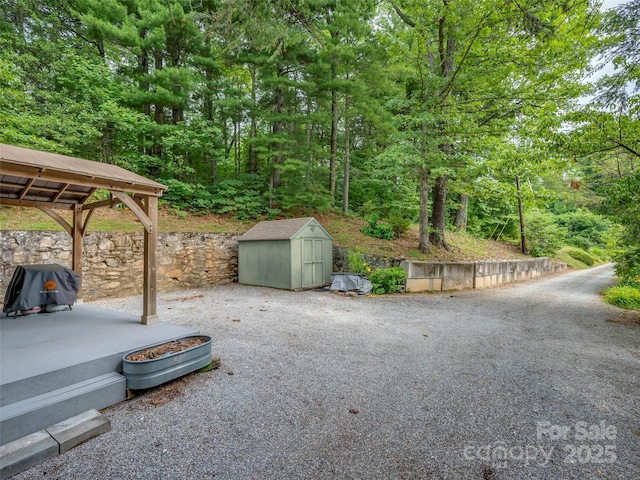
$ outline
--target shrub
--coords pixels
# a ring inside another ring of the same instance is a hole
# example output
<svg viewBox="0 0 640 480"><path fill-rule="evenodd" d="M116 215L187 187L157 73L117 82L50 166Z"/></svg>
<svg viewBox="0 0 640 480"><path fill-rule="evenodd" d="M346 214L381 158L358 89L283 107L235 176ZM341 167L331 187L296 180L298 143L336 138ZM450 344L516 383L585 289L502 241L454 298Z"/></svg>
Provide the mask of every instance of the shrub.
<svg viewBox="0 0 640 480"><path fill-rule="evenodd" d="M596 247L591 247L588 251L592 256L596 262L597 263L607 261L610 259L609 255L606 250Z"/></svg>
<svg viewBox="0 0 640 480"><path fill-rule="evenodd" d="M616 262L615 271L621 285L628 285L636 288L640 288L640 247L633 247L624 250L615 255L614 259Z"/></svg>
<svg viewBox="0 0 640 480"><path fill-rule="evenodd" d="M371 292L375 294L394 293L399 293L403 291L407 277L407 273L400 267L391 267L374 270L370 273L369 278L373 287Z"/></svg>
<svg viewBox="0 0 640 480"><path fill-rule="evenodd" d="M388 220L387 220L393 231L395 235L399 237L407 232L411 224L411 220L399 214L389 214Z"/></svg>
<svg viewBox="0 0 640 480"><path fill-rule="evenodd" d="M387 240L393 239L396 235L391 226L386 224L379 224L378 222L379 218L378 214L370 214L366 219L369 224L367 227L361 228L361 232L369 236L376 238Z"/></svg>
<svg viewBox="0 0 640 480"><path fill-rule="evenodd" d="M527 215L525 222L525 230L526 242L529 248L530 254L537 257L546 256L553 256L561 247L567 244L568 230L555 222L556 217L552 214L547 212L532 212Z"/></svg>
<svg viewBox="0 0 640 480"><path fill-rule="evenodd" d="M213 197L206 187L200 184L194 184L174 179L163 179L162 182L169 188L161 198L163 203L179 210L190 211L196 213L203 213L212 209Z"/></svg>
<svg viewBox="0 0 640 480"><path fill-rule="evenodd" d="M594 258L587 252L581 249L574 247L565 247L564 251L568 253L571 257L589 266L593 266L595 262Z"/></svg>
<svg viewBox="0 0 640 480"><path fill-rule="evenodd" d="M591 247L596 246L604 246L604 242L603 237L611 226L611 222L604 217L583 208L561 214L556 217L557 223L568 230L568 243L574 246L587 250Z"/></svg>
<svg viewBox="0 0 640 480"><path fill-rule="evenodd" d="M567 251L570 247L565 247L559 250L555 256L556 259L565 263L570 267L574 269L579 270L589 268L589 266L582 262L572 257Z"/></svg>
<svg viewBox="0 0 640 480"><path fill-rule="evenodd" d="M372 270L368 263L365 260L362 254L358 249L354 251L349 251L348 254L349 269L352 273L368 275Z"/></svg>
<svg viewBox="0 0 640 480"><path fill-rule="evenodd" d="M230 179L221 181L214 187L214 191L211 197L212 208L215 213L222 214L230 214L241 220L255 219L264 213L268 211L268 205L263 196L261 191L263 187L262 181L256 175L244 175L237 179Z"/></svg>
<svg viewBox="0 0 640 480"><path fill-rule="evenodd" d="M636 310L640 310L640 289L627 285L619 285L605 290L604 295L605 299L608 303L622 308Z"/></svg>

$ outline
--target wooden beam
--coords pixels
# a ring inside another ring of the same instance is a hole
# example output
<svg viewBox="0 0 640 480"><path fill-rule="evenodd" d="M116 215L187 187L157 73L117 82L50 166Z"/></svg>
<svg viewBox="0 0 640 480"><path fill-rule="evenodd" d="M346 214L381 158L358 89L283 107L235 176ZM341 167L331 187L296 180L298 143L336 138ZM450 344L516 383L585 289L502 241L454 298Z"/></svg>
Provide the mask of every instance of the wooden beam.
<svg viewBox="0 0 640 480"><path fill-rule="evenodd" d="M155 227L145 211L130 197L126 194L121 192L115 191L110 192L128 206L136 216L141 222L145 228L145 232L151 232ZM157 215L157 197L156 199L156 217ZM147 200L151 197L147 197Z"/></svg>
<svg viewBox="0 0 640 480"><path fill-rule="evenodd" d="M88 204L84 204L83 210L92 210L103 207L112 207L123 202L120 199L114 198L104 200L95 202Z"/></svg>
<svg viewBox="0 0 640 480"><path fill-rule="evenodd" d="M41 206L59 210L73 210L75 204L58 203L37 201L23 200L3 198L0 197L0 205L18 206L39 208Z"/></svg>
<svg viewBox="0 0 640 480"><path fill-rule="evenodd" d="M80 277L80 283L78 287L77 298L78 303L82 303L82 280L83 274L82 270L83 248L83 216L82 205L80 203L74 207L73 218L72 245L72 268Z"/></svg>
<svg viewBox="0 0 640 480"><path fill-rule="evenodd" d="M73 236L73 230L70 224L56 212L47 206L39 205L37 208L52 218L58 223L66 230L69 235Z"/></svg>
<svg viewBox="0 0 640 480"><path fill-rule="evenodd" d="M146 217L151 224L149 229L145 229L144 236L144 248L143 313L141 320L141 324L150 324L158 322L157 311L157 276L156 255L158 235L158 217L157 212L158 198L154 196L148 196L144 204Z"/></svg>
<svg viewBox="0 0 640 480"><path fill-rule="evenodd" d="M30 179L27 184L23 186L24 189L18 198L22 200L29 190L30 188L36 180L37 179ZM12 184L6 186L17 187L17 185ZM5 184L4 183L0 184L0 185L5 186Z"/></svg>
<svg viewBox="0 0 640 480"><path fill-rule="evenodd" d="M129 182L91 176L51 170L46 169L14 164L7 162L0 162L0 169L3 175L40 179L42 180L95 188L103 188L112 191L139 193L143 195L150 195L161 196L163 189Z"/></svg>
<svg viewBox="0 0 640 480"><path fill-rule="evenodd" d="M70 186L70 184L64 184L59 190L52 200L55 203ZM83 191L81 195L78 196L85 197L86 193L84 192Z"/></svg>

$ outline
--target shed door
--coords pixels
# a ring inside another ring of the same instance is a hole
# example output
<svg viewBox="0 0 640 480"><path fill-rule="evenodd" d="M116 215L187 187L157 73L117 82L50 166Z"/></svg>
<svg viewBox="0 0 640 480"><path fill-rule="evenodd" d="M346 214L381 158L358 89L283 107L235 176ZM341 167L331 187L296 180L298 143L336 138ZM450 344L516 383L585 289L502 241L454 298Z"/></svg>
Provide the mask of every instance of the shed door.
<svg viewBox="0 0 640 480"><path fill-rule="evenodd" d="M303 263L302 268L302 287L306 287L320 285L324 283L323 274L323 266L324 262L323 253L323 244L324 240L320 239L303 239L302 250Z"/></svg>

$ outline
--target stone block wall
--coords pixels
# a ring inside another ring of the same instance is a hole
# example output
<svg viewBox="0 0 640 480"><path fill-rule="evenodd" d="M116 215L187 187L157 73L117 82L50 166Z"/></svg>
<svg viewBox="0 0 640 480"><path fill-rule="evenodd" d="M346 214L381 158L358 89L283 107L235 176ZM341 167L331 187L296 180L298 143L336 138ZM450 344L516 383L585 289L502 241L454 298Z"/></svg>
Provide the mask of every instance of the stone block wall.
<svg viewBox="0 0 640 480"><path fill-rule="evenodd" d="M197 233L159 233L157 249L157 271L158 291L165 292L228 283L237 278L237 235L231 234ZM142 293L143 271L143 233L105 232L93 232L83 238L83 300L90 300L99 298L128 296ZM64 231L0 231L0 244L2 251L0 262L0 293L4 294L16 266L22 264L38 264L55 263L71 268L72 254L71 237Z"/></svg>
<svg viewBox="0 0 640 480"><path fill-rule="evenodd" d="M408 274L406 285L406 292L442 291L486 288L499 286L509 283L533 279L567 269L565 263L554 264L549 258L532 258L530 259L494 261L462 262L434 262L411 260L403 260L400 265Z"/></svg>

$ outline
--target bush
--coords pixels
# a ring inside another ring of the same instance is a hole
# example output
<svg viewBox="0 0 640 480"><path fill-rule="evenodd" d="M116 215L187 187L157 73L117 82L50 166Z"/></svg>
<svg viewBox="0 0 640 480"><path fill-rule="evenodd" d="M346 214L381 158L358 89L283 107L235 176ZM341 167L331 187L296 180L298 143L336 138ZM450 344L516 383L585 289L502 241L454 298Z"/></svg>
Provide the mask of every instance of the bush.
<svg viewBox="0 0 640 480"><path fill-rule="evenodd" d="M614 259L616 262L615 271L621 285L628 285L640 289L640 247L635 247L633 248L629 248L614 255Z"/></svg>
<svg viewBox="0 0 640 480"><path fill-rule="evenodd" d="M583 263L588 266L592 266L595 262L594 258L587 252L581 249L573 247L565 247L563 250L567 253L573 258Z"/></svg>
<svg viewBox="0 0 640 480"><path fill-rule="evenodd" d="M604 236L611 226L611 222L604 217L583 208L561 214L556 217L557 223L568 230L568 243L579 248L587 250L591 247L600 247L604 246Z"/></svg>
<svg viewBox="0 0 640 480"><path fill-rule="evenodd" d="M525 235L530 254L537 257L549 256L553 256L562 246L567 244L568 230L556 223L556 217L552 214L548 212L533 212L528 214L525 223Z"/></svg>
<svg viewBox="0 0 640 480"><path fill-rule="evenodd" d="M619 285L605 290L604 295L605 299L608 303L622 308L636 310L640 310L640 289L627 285Z"/></svg>
<svg viewBox="0 0 640 480"><path fill-rule="evenodd" d="M407 218L400 214L394 213L390 213L387 220L393 231L396 236L399 237L407 232L412 222L411 220Z"/></svg>
<svg viewBox="0 0 640 480"><path fill-rule="evenodd" d="M215 186L215 190L211 197L212 208L215 213L222 214L230 214L241 220L256 219L269 210L269 207L262 194L264 186L262 180L255 175L246 174L237 179L230 179L221 181Z"/></svg>
<svg viewBox="0 0 640 480"><path fill-rule="evenodd" d="M194 184L174 179L162 179L162 181L168 188L161 198L163 203L179 210L188 211L196 213L204 213L209 211L212 207L213 197L206 187L200 184Z"/></svg>
<svg viewBox="0 0 640 480"><path fill-rule="evenodd" d="M591 247L588 251L592 256L596 262L597 263L599 263L607 261L610 259L609 254L604 249L596 247Z"/></svg>
<svg viewBox="0 0 640 480"><path fill-rule="evenodd" d="M373 287L371 292L375 294L394 293L399 293L403 291L407 277L407 273L400 267L391 267L374 270L370 273L369 278Z"/></svg>
<svg viewBox="0 0 640 480"><path fill-rule="evenodd" d="M376 238L387 240L393 239L396 235L393 229L390 225L378 223L379 217L377 214L370 214L366 219L369 224L367 227L361 228L361 232L369 236Z"/></svg>
<svg viewBox="0 0 640 480"><path fill-rule="evenodd" d="M372 270L368 263L365 260L362 254L358 249L354 251L349 251L348 254L349 269L351 273L361 274L368 275Z"/></svg>

